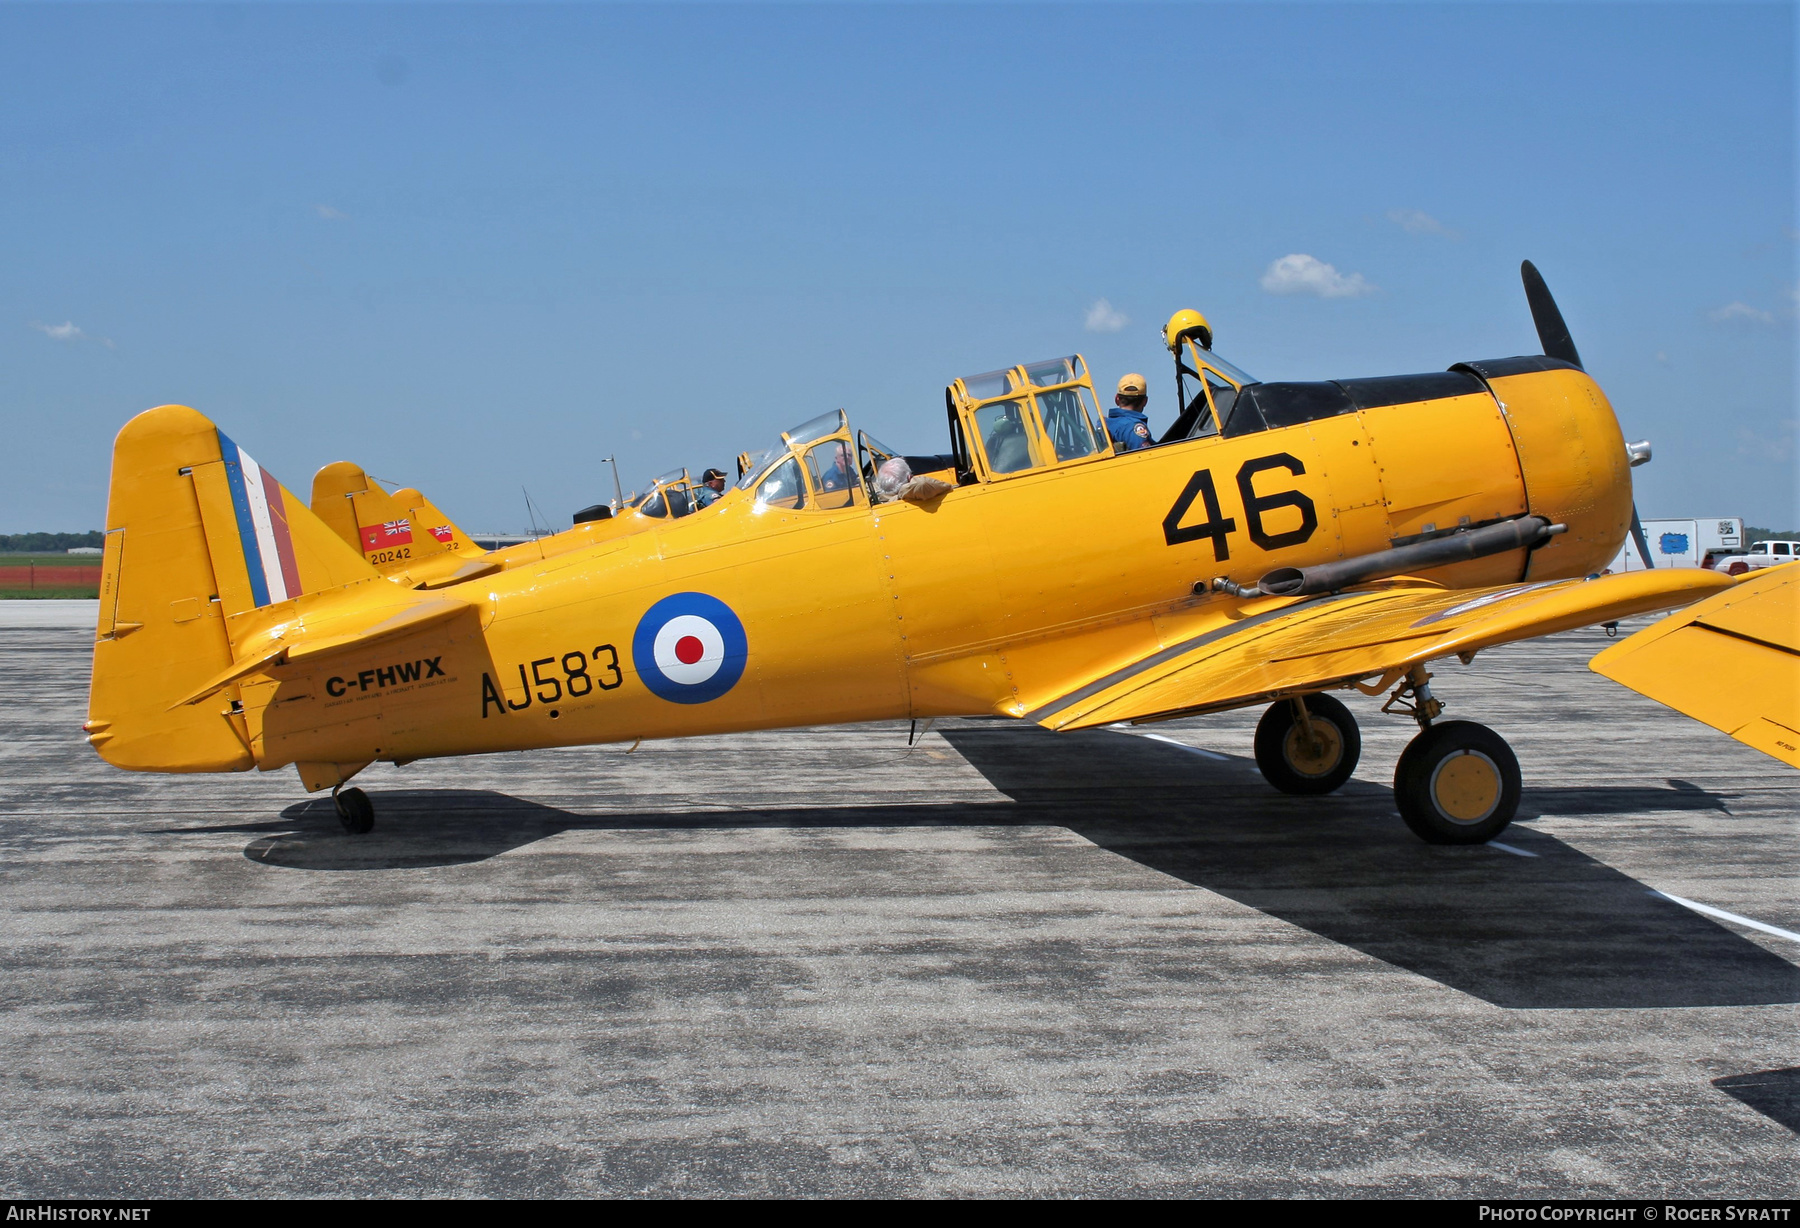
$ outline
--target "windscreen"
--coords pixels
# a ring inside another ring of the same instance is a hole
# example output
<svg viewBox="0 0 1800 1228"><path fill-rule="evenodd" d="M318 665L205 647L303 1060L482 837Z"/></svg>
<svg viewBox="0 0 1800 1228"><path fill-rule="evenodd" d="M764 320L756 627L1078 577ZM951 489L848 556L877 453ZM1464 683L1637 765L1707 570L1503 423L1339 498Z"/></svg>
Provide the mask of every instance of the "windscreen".
<svg viewBox="0 0 1800 1228"><path fill-rule="evenodd" d="M847 418L843 410L838 409L814 418L784 433L786 440L793 445L803 445L846 428Z"/></svg>

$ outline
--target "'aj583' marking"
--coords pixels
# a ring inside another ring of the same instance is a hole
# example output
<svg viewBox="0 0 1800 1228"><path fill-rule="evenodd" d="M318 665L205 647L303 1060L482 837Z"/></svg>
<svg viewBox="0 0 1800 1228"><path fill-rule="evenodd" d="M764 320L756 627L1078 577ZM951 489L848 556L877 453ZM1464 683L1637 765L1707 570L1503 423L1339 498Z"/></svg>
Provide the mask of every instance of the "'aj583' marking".
<svg viewBox="0 0 1800 1228"><path fill-rule="evenodd" d="M518 665L523 701L517 703L505 698L490 676L484 671L482 678L482 718L487 719L490 705L503 714L530 708L534 697L543 704L555 703L563 697L578 698L591 694L596 686L603 691L614 689L623 683L616 649L609 643L594 648L591 663L598 668L596 673L589 674L589 656L578 650L563 654L560 659L552 656L531 661L529 677L524 664ZM557 677L554 670L547 676L542 672L544 666L561 666L562 678Z"/></svg>

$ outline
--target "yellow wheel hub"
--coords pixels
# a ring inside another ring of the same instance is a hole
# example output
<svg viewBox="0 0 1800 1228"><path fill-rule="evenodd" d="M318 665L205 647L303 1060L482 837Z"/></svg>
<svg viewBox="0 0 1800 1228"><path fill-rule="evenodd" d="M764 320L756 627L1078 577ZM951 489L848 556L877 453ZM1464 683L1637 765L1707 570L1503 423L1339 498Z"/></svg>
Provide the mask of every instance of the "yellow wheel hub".
<svg viewBox="0 0 1800 1228"><path fill-rule="evenodd" d="M1299 774L1313 777L1324 776L1336 768L1342 759L1344 747L1342 735L1334 724L1314 715L1310 721L1314 737L1309 739L1304 728L1297 724L1290 728L1284 743L1284 755L1289 766Z"/></svg>
<svg viewBox="0 0 1800 1228"><path fill-rule="evenodd" d="M1502 789L1502 776L1496 764L1484 754L1471 750L1465 750L1442 759L1432 774L1431 795L1438 810L1449 819L1463 823L1479 822L1493 813L1500 800Z"/></svg>

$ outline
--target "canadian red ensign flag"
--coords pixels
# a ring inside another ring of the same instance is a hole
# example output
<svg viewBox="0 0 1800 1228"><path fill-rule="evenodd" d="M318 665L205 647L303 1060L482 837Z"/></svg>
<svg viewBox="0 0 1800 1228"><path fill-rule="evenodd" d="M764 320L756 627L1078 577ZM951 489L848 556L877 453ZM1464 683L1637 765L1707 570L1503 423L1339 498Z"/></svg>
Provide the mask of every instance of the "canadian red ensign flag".
<svg viewBox="0 0 1800 1228"><path fill-rule="evenodd" d="M410 544L412 540L411 526L407 519L399 519L372 526L363 526L360 531L365 552Z"/></svg>

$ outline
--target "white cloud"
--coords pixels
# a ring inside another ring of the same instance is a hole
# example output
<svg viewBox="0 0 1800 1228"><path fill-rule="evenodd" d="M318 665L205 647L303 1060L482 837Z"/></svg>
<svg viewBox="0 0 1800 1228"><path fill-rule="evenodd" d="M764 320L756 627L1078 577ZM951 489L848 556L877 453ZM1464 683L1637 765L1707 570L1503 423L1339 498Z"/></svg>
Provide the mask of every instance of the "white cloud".
<svg viewBox="0 0 1800 1228"><path fill-rule="evenodd" d="M1409 233L1436 235L1448 238L1460 238L1460 234L1422 211L1414 209L1392 209L1387 212L1386 218Z"/></svg>
<svg viewBox="0 0 1800 1228"><path fill-rule="evenodd" d="M1750 306L1740 301L1734 301L1709 313L1709 318L1716 322L1728 322L1740 320L1764 324L1774 324L1774 316L1770 313Z"/></svg>
<svg viewBox="0 0 1800 1228"><path fill-rule="evenodd" d="M1376 287L1366 281L1360 273L1342 274L1332 265L1307 254L1296 253L1287 255L1273 262L1261 278L1262 289L1273 294L1312 294L1325 298L1356 297L1373 293Z"/></svg>
<svg viewBox="0 0 1800 1228"><path fill-rule="evenodd" d="M331 206L320 203L314 205L313 209L319 218L326 220L347 220L347 214Z"/></svg>
<svg viewBox="0 0 1800 1228"><path fill-rule="evenodd" d="M1130 323L1129 318L1114 308L1106 298L1100 298L1093 303L1086 313L1085 324L1087 331L1099 333L1117 333Z"/></svg>
<svg viewBox="0 0 1800 1228"><path fill-rule="evenodd" d="M47 325L33 320L28 326L42 332L52 340L68 343L93 341L109 349L117 349L114 341L109 338L91 336L70 320L58 325Z"/></svg>
<svg viewBox="0 0 1800 1228"><path fill-rule="evenodd" d="M1793 457L1795 440L1795 424L1791 419L1777 423L1773 432L1766 432L1740 427L1735 431L1738 455L1744 458L1785 463Z"/></svg>

